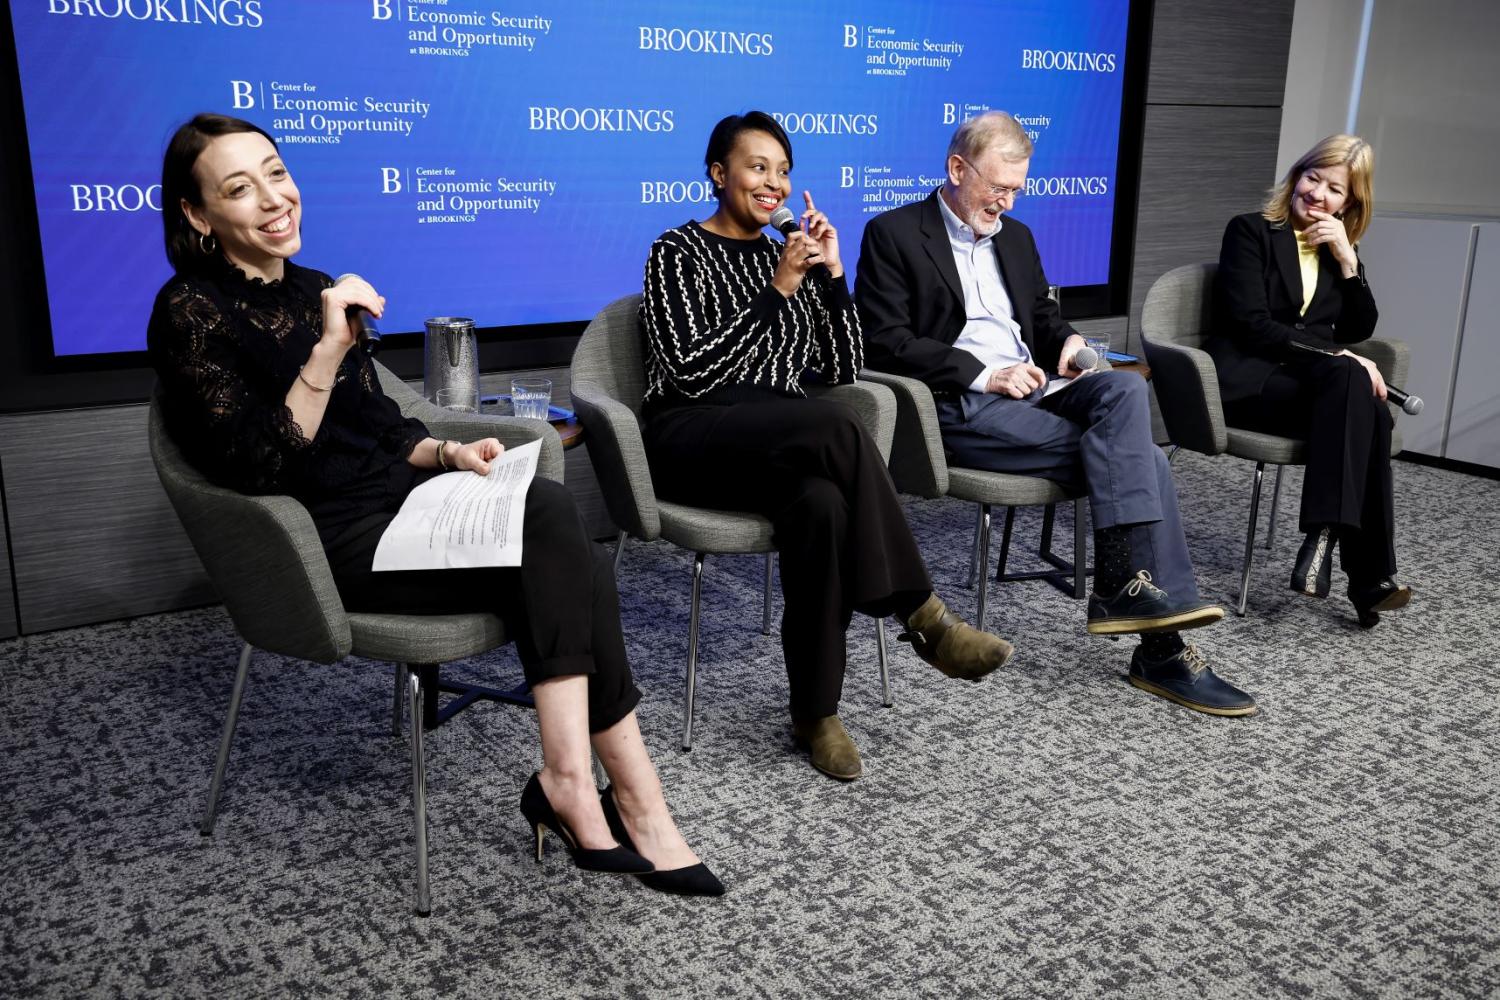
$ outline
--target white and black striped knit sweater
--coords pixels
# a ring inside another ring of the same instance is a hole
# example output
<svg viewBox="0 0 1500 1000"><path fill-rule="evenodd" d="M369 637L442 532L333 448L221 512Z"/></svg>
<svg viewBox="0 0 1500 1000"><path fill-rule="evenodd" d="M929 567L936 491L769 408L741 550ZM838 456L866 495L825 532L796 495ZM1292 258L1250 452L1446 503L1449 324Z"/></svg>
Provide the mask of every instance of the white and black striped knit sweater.
<svg viewBox="0 0 1500 1000"><path fill-rule="evenodd" d="M653 244L646 266L641 318L647 341L645 403L669 403L710 398L731 387L754 386L792 395L805 395L800 385L805 371L813 371L829 384L853 383L864 359L859 319L843 276L821 286L809 277L789 300L771 284L783 245L764 234L749 241L720 237L691 222L662 234Z"/></svg>

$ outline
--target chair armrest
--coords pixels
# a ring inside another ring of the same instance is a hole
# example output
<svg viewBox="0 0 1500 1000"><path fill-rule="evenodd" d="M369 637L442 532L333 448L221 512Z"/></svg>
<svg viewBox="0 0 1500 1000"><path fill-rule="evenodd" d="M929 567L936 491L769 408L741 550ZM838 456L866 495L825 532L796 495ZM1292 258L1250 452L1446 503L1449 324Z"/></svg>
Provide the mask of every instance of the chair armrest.
<svg viewBox="0 0 1500 1000"><path fill-rule="evenodd" d="M890 456L890 469L898 490L928 498L944 496L948 489L948 470L934 400L928 387L919 380L904 376L864 369L859 376L861 380L886 387L894 396L897 412Z"/></svg>
<svg viewBox="0 0 1500 1000"><path fill-rule="evenodd" d="M539 451L537 474L560 483L564 482L565 463L559 434L549 423L540 420L498 415L474 414L444 409L421 399L421 405L415 405L405 414L421 420L435 437L466 443L486 437L496 437L506 449L540 439L542 443Z"/></svg>
<svg viewBox="0 0 1500 1000"><path fill-rule="evenodd" d="M853 408L876 444L883 460L889 464L897 418L897 405L894 395L888 387L872 382L865 382L831 386L812 384L803 387L811 397L841 402Z"/></svg>
<svg viewBox="0 0 1500 1000"><path fill-rule="evenodd" d="M572 404L587 435L587 448L608 511L615 524L634 537L649 541L660 536L660 517L639 423L634 412L622 402L612 397L598 383L574 378L571 389Z"/></svg>
<svg viewBox="0 0 1500 1000"><path fill-rule="evenodd" d="M544 421L498 415L470 414L438 407L413 389L392 372L377 362L375 366L383 392L397 404L404 416L421 420L435 437L466 443L486 437L495 437L507 448L542 439L537 475L563 483L565 463L560 438L555 429Z"/></svg>
<svg viewBox="0 0 1500 1000"><path fill-rule="evenodd" d="M1211 357L1203 350L1182 345L1145 340L1144 336L1142 341L1152 376L1152 382L1165 427L1172 442L1180 447L1210 455L1222 454L1228 446L1227 429L1220 396L1216 369Z"/></svg>

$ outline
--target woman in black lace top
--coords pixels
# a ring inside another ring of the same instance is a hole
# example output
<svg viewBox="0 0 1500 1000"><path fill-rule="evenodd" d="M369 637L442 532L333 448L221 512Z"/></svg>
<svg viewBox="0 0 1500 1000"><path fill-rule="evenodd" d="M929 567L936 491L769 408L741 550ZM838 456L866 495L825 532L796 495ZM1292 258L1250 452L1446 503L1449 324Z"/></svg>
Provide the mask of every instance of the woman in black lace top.
<svg viewBox="0 0 1500 1000"><path fill-rule="evenodd" d="M790 194L790 141L776 119L757 111L720 120L710 138L704 162L719 204L711 218L666 231L651 247L640 312L648 346L644 438L656 493L664 499L718 509L755 511L772 520L785 600L782 639L795 741L810 752L813 766L835 778L850 780L862 773L861 757L837 716L845 665L845 634L855 610L878 617L897 615L908 627L901 637L946 675L975 680L1002 664L1011 654L1009 643L960 622L935 594L879 451L853 411L842 403L807 398L802 383L852 384L863 362L859 322L843 275L836 230L804 191L803 228L779 244L761 231Z"/></svg>
<svg viewBox="0 0 1500 1000"><path fill-rule="evenodd" d="M244 492L289 494L304 503L313 517L345 605L352 610L419 612L490 611L501 615L516 642L534 696L545 762L522 796L522 810L540 837L542 826L559 834L580 868L636 872L656 888L714 895L723 889L675 829L633 713L639 698L625 655L613 576L607 557L588 538L568 492L559 484L537 478L527 493L523 533L524 562L517 568L372 573L370 564L380 535L413 487L442 469L486 471L502 447L494 438L463 444L431 438L422 422L404 417L380 388L372 361L357 349L347 315L358 307L380 316L385 301L362 279L338 280L289 262L300 247L301 197L269 136L250 122L202 114L180 128L169 144L163 168L163 216L168 256L176 272L157 296L147 335L167 427L191 461L215 482ZM602 800L591 776L590 740L615 784ZM578 600L578 581L592 581L591 600Z"/></svg>

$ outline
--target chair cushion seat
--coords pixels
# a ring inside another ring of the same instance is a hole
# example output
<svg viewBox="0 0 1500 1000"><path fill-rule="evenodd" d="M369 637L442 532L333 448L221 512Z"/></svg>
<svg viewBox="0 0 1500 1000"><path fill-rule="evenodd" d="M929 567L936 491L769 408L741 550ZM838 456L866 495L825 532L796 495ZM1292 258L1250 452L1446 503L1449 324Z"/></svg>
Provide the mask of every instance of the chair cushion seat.
<svg viewBox="0 0 1500 1000"><path fill-rule="evenodd" d="M508 639L500 617L491 614L409 615L402 614L350 613L348 617L352 636L352 653L357 656L395 662L426 664L449 662L483 654L504 644Z"/></svg>
<svg viewBox="0 0 1500 1000"><path fill-rule="evenodd" d="M759 515L746 512L712 510L658 501L661 537L674 544L694 551L724 554L757 554L771 551L773 530L770 521Z"/></svg>
<svg viewBox="0 0 1500 1000"><path fill-rule="evenodd" d="M1229 427L1226 453L1239 458L1282 465L1291 464L1306 464L1306 443L1300 440L1267 433Z"/></svg>
<svg viewBox="0 0 1500 1000"><path fill-rule="evenodd" d="M1082 495L1082 491L1071 490L1061 484L1044 478L950 466L948 495L962 500L1004 506L1023 506L1040 505L1073 500Z"/></svg>

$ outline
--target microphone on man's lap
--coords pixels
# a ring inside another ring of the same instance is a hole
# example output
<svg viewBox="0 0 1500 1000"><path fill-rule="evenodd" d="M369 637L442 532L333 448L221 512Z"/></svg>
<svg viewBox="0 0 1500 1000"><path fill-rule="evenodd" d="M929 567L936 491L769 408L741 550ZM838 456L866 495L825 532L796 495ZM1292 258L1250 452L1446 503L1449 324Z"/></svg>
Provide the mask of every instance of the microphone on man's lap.
<svg viewBox="0 0 1500 1000"><path fill-rule="evenodd" d="M378 350L381 340L381 333L375 320L371 313L363 307L353 306L348 309L347 317L358 344L366 353L372 355ZM335 283L351 278L361 278L355 273L343 273L337 278Z"/></svg>
<svg viewBox="0 0 1500 1000"><path fill-rule="evenodd" d="M1099 355L1094 348L1087 346L1082 346L1074 353L1071 363L1072 367L1081 371L1088 371L1097 367L1099 362Z"/></svg>
<svg viewBox="0 0 1500 1000"><path fill-rule="evenodd" d="M784 236L789 237L793 234L801 231L795 214L783 204L773 212L770 218L770 224ZM806 273L816 281L824 283L832 280L831 273L825 264L818 263L809 268Z"/></svg>

